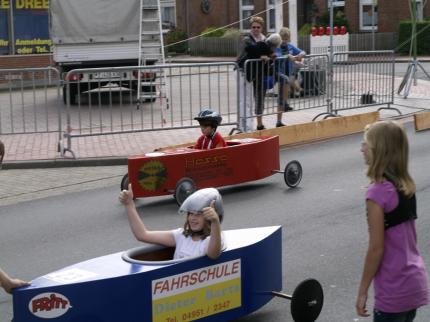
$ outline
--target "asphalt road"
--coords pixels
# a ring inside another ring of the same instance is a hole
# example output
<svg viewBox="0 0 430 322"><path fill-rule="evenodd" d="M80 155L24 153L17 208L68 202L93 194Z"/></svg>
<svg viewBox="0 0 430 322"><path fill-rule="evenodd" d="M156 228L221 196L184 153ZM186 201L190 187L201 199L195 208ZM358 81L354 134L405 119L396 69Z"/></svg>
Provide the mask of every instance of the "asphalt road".
<svg viewBox="0 0 430 322"><path fill-rule="evenodd" d="M360 134L338 139L281 150L281 164L285 165L289 160L296 159L301 162L304 170L303 180L297 189L290 189L285 186L281 175L275 175L259 181L220 189L224 198L226 214L223 229L229 229L275 225L283 225L284 290L291 292L300 281L309 277L317 278L322 284L325 292L325 304L318 322L371 321L357 317L354 309L355 297L367 244L367 230L364 203L364 194L367 181L364 173L365 169L359 149L362 138ZM77 262L130 248L138 245L130 232L123 208L117 200L119 178L116 172L110 180L102 180L90 187L81 188L77 182L73 188L61 193L62 179L65 183L75 170L69 169L68 175L58 176L57 188L47 189L44 194L31 201L21 201L17 198L8 204L0 207L0 236L1 266L14 275L28 280ZM411 172L417 183L418 217L418 235L421 252L430 270L430 241L428 233L430 229L430 172L428 168L430 161L430 131L415 134L410 123L407 127L411 143ZM182 225L183 219L176 214L177 206L172 197L162 197L137 201L140 213L149 227L155 229L173 228ZM250 322L265 321L292 321L287 300L275 299L254 314L237 320ZM0 290L0 321L10 321L12 314L12 298ZM428 321L430 308L426 307L419 311L416 321ZM88 168L88 176L103 169Z"/></svg>

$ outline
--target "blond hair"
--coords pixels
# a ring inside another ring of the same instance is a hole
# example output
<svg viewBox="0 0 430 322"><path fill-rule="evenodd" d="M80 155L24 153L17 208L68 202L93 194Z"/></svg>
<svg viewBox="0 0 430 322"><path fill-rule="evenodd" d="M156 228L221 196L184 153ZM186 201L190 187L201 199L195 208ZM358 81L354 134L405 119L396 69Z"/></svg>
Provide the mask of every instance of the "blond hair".
<svg viewBox="0 0 430 322"><path fill-rule="evenodd" d="M280 37L283 39L288 39L288 41L289 41L291 37L291 33L289 29L290 28L285 27L282 27L279 32Z"/></svg>
<svg viewBox="0 0 430 322"><path fill-rule="evenodd" d="M372 182L381 182L387 179L393 182L397 189L408 196L412 195L417 190L414 182L408 171L408 162L409 148L408 139L405 131L401 125L393 121L379 121L366 126L364 134L364 140L367 145L369 161L368 164L367 175Z"/></svg>
<svg viewBox="0 0 430 322"><path fill-rule="evenodd" d="M261 27L264 27L264 19L258 16L252 16L249 20L249 24L252 25L253 23L257 23L261 25Z"/></svg>

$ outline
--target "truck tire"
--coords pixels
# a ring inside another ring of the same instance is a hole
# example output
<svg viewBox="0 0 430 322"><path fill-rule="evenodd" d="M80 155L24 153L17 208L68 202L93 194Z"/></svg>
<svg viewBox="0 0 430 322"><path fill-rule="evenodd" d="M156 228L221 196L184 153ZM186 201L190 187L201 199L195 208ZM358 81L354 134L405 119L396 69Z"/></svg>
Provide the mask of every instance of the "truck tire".
<svg viewBox="0 0 430 322"><path fill-rule="evenodd" d="M143 86L142 88L142 92L144 93L148 92L146 93L155 93L157 89L156 90L156 86ZM145 99L145 102L155 102L157 98L155 97L151 97L153 98L149 98Z"/></svg>
<svg viewBox="0 0 430 322"><path fill-rule="evenodd" d="M75 84L70 84L70 104L72 105L76 105L77 85ZM67 104L67 95L68 97L67 85L63 85L63 100L64 104Z"/></svg>
<svg viewBox="0 0 430 322"><path fill-rule="evenodd" d="M155 85L151 85L153 86L142 86L142 93L155 93L157 89ZM137 81L133 81L132 84L132 89L137 92L137 87L138 83ZM143 101L146 102L155 102L157 98L158 97L154 97L152 98L147 98Z"/></svg>

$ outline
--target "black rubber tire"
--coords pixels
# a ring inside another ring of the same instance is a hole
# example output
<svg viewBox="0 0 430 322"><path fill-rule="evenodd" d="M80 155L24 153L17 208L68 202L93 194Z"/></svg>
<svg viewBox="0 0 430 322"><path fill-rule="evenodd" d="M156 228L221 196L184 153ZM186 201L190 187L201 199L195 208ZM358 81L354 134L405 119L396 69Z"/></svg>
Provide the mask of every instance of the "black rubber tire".
<svg viewBox="0 0 430 322"><path fill-rule="evenodd" d="M285 167L284 172L284 180L287 186L291 188L294 188L298 186L302 178L303 172L301 164L297 160L293 160L288 163Z"/></svg>
<svg viewBox="0 0 430 322"><path fill-rule="evenodd" d="M324 298L323 290L321 284L317 280L313 279L307 279L299 284L294 291L291 301L291 313L294 321L299 322L313 322L317 319L321 312L323 306Z"/></svg>
<svg viewBox="0 0 430 322"><path fill-rule="evenodd" d="M72 83L68 86L70 86L70 105L76 105L77 101L76 94L77 96L78 92L77 84L72 84ZM63 86L63 100L64 104L67 104L67 94L68 96L67 89L67 84L66 84L64 85Z"/></svg>
<svg viewBox="0 0 430 322"><path fill-rule="evenodd" d="M187 197L196 191L196 186L194 182L191 178L184 177L177 182L174 194L174 197L178 205L179 205L180 207Z"/></svg>
<svg viewBox="0 0 430 322"><path fill-rule="evenodd" d="M121 191L124 190L128 190L129 179L128 174L128 173L124 175L121 181L121 187L120 185Z"/></svg>

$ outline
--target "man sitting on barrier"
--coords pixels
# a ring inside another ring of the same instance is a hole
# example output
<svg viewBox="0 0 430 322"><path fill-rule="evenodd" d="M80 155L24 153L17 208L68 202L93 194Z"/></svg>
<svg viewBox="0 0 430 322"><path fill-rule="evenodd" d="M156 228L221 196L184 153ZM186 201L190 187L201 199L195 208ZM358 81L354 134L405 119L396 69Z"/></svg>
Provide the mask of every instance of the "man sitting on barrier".
<svg viewBox="0 0 430 322"><path fill-rule="evenodd" d="M222 119L221 115L217 112L210 109L205 109L200 111L198 115L194 119L199 122L202 134L199 138L194 148L197 149L212 149L226 146L226 143L222 136L216 131L217 127L221 124Z"/></svg>
<svg viewBox="0 0 430 322"><path fill-rule="evenodd" d="M279 57L284 57L288 60L286 62L282 60L277 61L278 66L276 66L279 72L279 82L278 105L277 121L276 126L278 127L285 126L282 122L282 113L293 110L287 101L289 97L289 93L290 85L294 90L301 91L300 85L296 78L300 64L306 55L306 52L296 47L290 43L291 33L288 27L282 27L279 33L283 42L280 47L280 53Z"/></svg>

